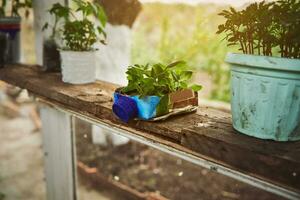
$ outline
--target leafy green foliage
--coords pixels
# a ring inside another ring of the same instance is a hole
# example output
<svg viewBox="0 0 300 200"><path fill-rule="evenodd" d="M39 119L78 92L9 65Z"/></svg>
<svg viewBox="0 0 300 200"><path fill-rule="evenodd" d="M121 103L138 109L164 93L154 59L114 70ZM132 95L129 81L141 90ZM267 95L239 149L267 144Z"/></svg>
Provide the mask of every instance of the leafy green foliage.
<svg viewBox="0 0 300 200"><path fill-rule="evenodd" d="M127 75L128 83L127 87L124 87L121 92L126 94L135 95L140 95L140 97L151 96L153 95L162 97L168 94L182 89L191 88L195 91L199 91L202 87L199 85L193 85L189 86L187 82L191 79L193 72L185 69L188 67L184 61L178 61L168 65L164 65L159 63L152 65L138 65L130 66L127 71Z"/></svg>
<svg viewBox="0 0 300 200"><path fill-rule="evenodd" d="M91 50L91 46L97 41L97 35L95 31L90 31L94 29L94 24L90 21L86 19L85 19L78 21L79 20L73 21L67 21L64 26L64 32L63 30L64 39L66 43L66 45L70 50L83 51Z"/></svg>
<svg viewBox="0 0 300 200"><path fill-rule="evenodd" d="M170 100L169 95L165 95L163 96L162 96L159 103L156 108L156 115L159 116L163 115L169 112L169 104Z"/></svg>
<svg viewBox="0 0 300 200"><path fill-rule="evenodd" d="M26 0L22 1L18 0L11 0L11 6L12 4L11 13L10 12L9 16L14 17L20 17L19 10L21 9L25 9L25 15L27 18L29 14L29 10L32 6L32 0ZM0 7L0 17L6 17L6 11L8 3L8 0L2 0L2 3Z"/></svg>
<svg viewBox="0 0 300 200"><path fill-rule="evenodd" d="M7 4L7 0L2 0L2 3L0 9L0 17L5 17L5 9Z"/></svg>
<svg viewBox="0 0 300 200"><path fill-rule="evenodd" d="M300 24L300 1L296 0L280 0L276 2L267 3L263 1L259 3L254 3L242 10L238 11L231 7L229 10L223 10L219 15L223 16L227 21L223 24L219 25L217 34L226 33L225 39L228 41L228 46L239 45L242 52L246 54L254 54L272 56L277 49L281 49L279 51L282 57L295 58L300 58L300 32L299 28Z"/></svg>
<svg viewBox="0 0 300 200"><path fill-rule="evenodd" d="M279 52L282 57L300 58L300 4L300 0L279 0L274 6L272 10L273 12L274 19L276 23L275 24L274 30L276 38L276 46L279 46L280 50Z"/></svg>
<svg viewBox="0 0 300 200"><path fill-rule="evenodd" d="M50 14L54 15L55 19L54 24L52 27L52 33L51 37L54 39L58 31L62 32L62 38L65 44L65 49L75 51L88 51L92 50L92 46L98 41L105 44L106 34L104 30L107 20L107 18L104 9L97 3L92 3L87 1L81 0L73 0L76 6L75 10L69 8L58 3L54 4L49 11ZM62 29L58 30L57 26L59 21L63 21ZM92 17L99 20L100 24L95 26ZM44 29L48 28L50 24L46 23L43 28ZM80 14L80 19L76 18L76 14Z"/></svg>
<svg viewBox="0 0 300 200"><path fill-rule="evenodd" d="M29 15L29 9L32 8L32 0L24 0L24 2L22 2L19 0L13 0L12 15L15 16L20 16L19 11L19 9L25 9L25 16L28 17Z"/></svg>
<svg viewBox="0 0 300 200"><path fill-rule="evenodd" d="M47 29L49 26L51 26L52 33L51 34L50 39L55 40L56 37L58 32L59 32L58 27L58 23L62 20L68 21L70 10L70 8L63 6L59 3L56 3L52 5L52 7L47 11L52 15L54 15L54 25L53 23L52 27L47 21L45 24L42 29L43 30Z"/></svg>

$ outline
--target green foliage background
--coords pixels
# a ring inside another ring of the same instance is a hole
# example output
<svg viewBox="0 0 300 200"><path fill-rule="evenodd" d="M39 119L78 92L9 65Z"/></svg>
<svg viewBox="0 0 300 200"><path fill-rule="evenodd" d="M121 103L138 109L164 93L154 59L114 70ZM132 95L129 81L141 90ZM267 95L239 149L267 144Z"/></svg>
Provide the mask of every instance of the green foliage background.
<svg viewBox="0 0 300 200"><path fill-rule="evenodd" d="M225 57L227 52L236 50L226 46L226 42L221 42L225 35L219 35L215 34L219 24L224 22L224 19L217 15L221 10L227 8L211 4L192 6L181 4L167 4L154 3L143 5L143 10L140 15L134 26L132 50L132 63L138 63L143 64L148 62L153 63L159 62L168 63L178 60L185 60L189 66L193 66L193 70L206 72L212 77L213 85L213 89L210 95L212 99L230 102L229 84L230 76L229 67L224 62ZM201 79L199 83L201 84Z"/></svg>

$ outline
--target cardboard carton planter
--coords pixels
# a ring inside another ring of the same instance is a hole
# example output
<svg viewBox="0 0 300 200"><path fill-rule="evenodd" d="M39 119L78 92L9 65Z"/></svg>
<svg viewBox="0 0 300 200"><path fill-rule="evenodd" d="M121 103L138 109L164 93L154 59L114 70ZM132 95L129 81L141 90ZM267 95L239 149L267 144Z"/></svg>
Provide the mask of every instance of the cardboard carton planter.
<svg viewBox="0 0 300 200"><path fill-rule="evenodd" d="M113 112L119 119L126 123L135 118L141 120L145 120L154 121L163 120L173 115L176 115L184 113L192 112L196 110L198 105L198 94L191 89L186 89L171 93L163 97L155 96L148 96L141 98L137 95L132 96L120 93L121 87L115 91L114 96Z"/></svg>

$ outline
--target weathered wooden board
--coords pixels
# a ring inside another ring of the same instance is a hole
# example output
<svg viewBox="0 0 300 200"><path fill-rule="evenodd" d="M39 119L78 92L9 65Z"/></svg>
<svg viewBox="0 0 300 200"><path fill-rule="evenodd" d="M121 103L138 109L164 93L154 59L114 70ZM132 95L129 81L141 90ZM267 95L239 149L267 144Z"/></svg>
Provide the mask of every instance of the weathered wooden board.
<svg viewBox="0 0 300 200"><path fill-rule="evenodd" d="M0 79L14 85L27 89L34 94L41 97L54 104L60 105L80 113L89 117L93 117L112 126L120 127L133 132L156 142L163 143L185 152L213 161L236 170L274 183L296 191L300 192L300 142L281 143L269 141L260 140L239 134L233 130L229 113L224 112L208 108L200 108L196 113L175 117L163 122L132 122L129 124L123 124L113 115L111 110L112 102L112 92L119 86L104 82L97 82L92 84L82 85L72 85L62 83L61 78L59 74L48 74L38 71L38 67L30 66L15 65L0 69Z"/></svg>
<svg viewBox="0 0 300 200"><path fill-rule="evenodd" d="M271 182L275 180L280 183L293 186L298 189L300 189L299 181L300 179L300 169L299 165L300 157L300 142L280 143L260 140L236 133L230 126L224 124L220 125L217 125L212 124L205 127L195 127L184 130L181 142L181 145L200 154L226 163L230 163L230 166L245 172L251 175L258 175L266 178Z"/></svg>

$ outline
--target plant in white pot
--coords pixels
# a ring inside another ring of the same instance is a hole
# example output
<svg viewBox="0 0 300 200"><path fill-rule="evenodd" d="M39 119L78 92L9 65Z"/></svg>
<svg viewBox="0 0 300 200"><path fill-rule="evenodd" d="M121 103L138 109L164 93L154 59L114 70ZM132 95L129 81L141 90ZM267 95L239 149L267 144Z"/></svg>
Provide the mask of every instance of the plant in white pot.
<svg viewBox="0 0 300 200"><path fill-rule="evenodd" d="M20 9L25 9L26 18L29 14L29 9L32 5L32 0L2 0L0 7L0 38L1 42L0 49L0 67L7 63L14 63L19 62L20 58L20 36L21 24Z"/></svg>
<svg viewBox="0 0 300 200"><path fill-rule="evenodd" d="M229 53L225 61L231 65L231 75L232 95L231 100L233 125L235 129L242 133L252 136L264 139L270 139L278 141L289 141L300 140L300 31L300 1L292 0L285 0L285 1L253 3L243 10L239 11L232 8L223 11L219 14L225 17L226 22L218 27L218 34L224 33L230 45L238 45L243 54L237 54Z"/></svg>
<svg viewBox="0 0 300 200"><path fill-rule="evenodd" d="M68 16L69 16L62 26L62 37L64 45L60 51L61 59L61 65L63 81L67 83L78 84L82 84L94 82L96 78L96 64L95 51L97 50L92 47L97 42L105 43L106 34L104 30L106 24L107 18L105 14L104 10L99 4L95 3L86 2L82 0L73 0L76 6L76 10L69 9L65 9L64 12L68 12ZM96 17L100 22L100 24L96 26L93 21L92 17Z"/></svg>

